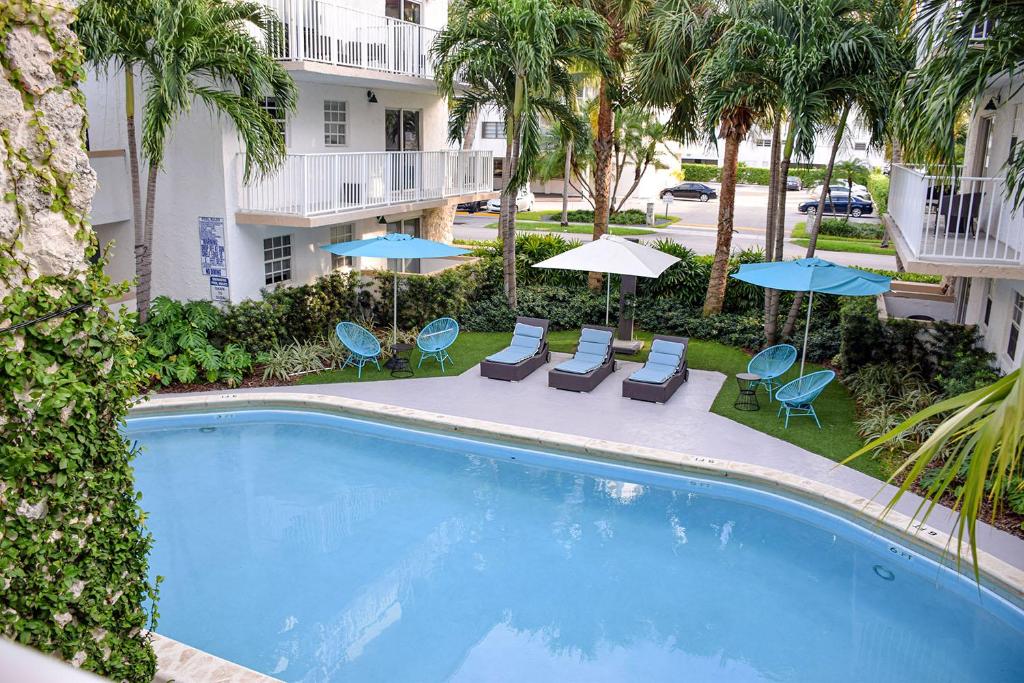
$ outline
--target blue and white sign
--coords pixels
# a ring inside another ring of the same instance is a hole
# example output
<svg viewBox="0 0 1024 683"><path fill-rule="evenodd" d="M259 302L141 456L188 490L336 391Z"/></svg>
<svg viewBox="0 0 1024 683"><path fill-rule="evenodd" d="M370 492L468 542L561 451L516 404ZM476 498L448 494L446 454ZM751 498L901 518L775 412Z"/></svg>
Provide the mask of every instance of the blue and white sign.
<svg viewBox="0 0 1024 683"><path fill-rule="evenodd" d="M220 217L206 217L200 216L198 220L201 264L203 274L209 276L227 277L226 264L224 230L224 219Z"/></svg>
<svg viewBox="0 0 1024 683"><path fill-rule="evenodd" d="M214 276L209 277L210 284L211 300L215 302L226 302L230 300L229 289L229 281L228 277Z"/></svg>

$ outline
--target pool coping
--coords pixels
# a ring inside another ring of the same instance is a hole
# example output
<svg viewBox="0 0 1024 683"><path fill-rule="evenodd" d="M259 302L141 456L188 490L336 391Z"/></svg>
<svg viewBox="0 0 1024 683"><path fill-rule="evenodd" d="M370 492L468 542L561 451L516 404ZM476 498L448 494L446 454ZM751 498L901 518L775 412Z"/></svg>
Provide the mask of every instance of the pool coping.
<svg viewBox="0 0 1024 683"><path fill-rule="evenodd" d="M247 392L211 392L206 394L185 396L163 395L142 398L130 411L129 418L150 417L161 415L260 409L301 410L375 420L442 433L478 437L506 444L560 451L606 461L658 467L745 483L819 506L871 529L973 579L969 559L958 568L951 550L955 545L955 538L895 510L886 513L884 504L825 483L772 468L674 451L543 430L533 429L344 397L310 393ZM978 563L982 585L1018 605L1024 603L1024 571L979 548ZM197 671L177 672L168 658L167 669L162 661L156 681L183 680L209 680L272 681L277 680L237 665L241 678L196 678ZM170 642L210 658L210 674L228 662L175 641Z"/></svg>

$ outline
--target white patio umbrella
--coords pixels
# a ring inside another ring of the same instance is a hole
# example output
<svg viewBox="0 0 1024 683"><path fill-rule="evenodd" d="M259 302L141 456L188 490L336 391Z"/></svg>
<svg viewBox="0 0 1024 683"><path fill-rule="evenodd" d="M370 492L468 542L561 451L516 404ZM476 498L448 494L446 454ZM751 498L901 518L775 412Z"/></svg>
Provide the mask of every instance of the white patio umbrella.
<svg viewBox="0 0 1024 683"><path fill-rule="evenodd" d="M561 269L656 278L665 270L680 259L659 250L636 243L617 236L606 234L597 239L538 263L532 267ZM610 278L606 277L606 326L610 319Z"/></svg>

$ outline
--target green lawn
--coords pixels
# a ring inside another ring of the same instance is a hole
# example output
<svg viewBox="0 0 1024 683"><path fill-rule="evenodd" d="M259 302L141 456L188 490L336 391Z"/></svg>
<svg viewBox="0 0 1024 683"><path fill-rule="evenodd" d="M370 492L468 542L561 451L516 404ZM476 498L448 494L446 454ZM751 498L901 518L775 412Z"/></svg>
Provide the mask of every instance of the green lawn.
<svg viewBox="0 0 1024 683"><path fill-rule="evenodd" d="M871 238L840 237L829 235L819 235L816 246L818 250L885 255L895 255L895 248L884 248L879 246L880 240ZM799 223L794 226L791 242L802 247L807 247L809 242L807 238L805 223Z"/></svg>
<svg viewBox="0 0 1024 683"><path fill-rule="evenodd" d="M782 418L776 416L777 403L768 404L766 393L759 391L757 396L763 409L746 413L732 408L739 391L733 375L745 371L750 357L745 351L714 342L692 340L688 353L689 364L692 369L718 371L728 375L712 406L713 412L838 462L859 448L863 443L857 434L854 424L856 413L853 398L842 383L834 381L816 401L815 406L824 427L819 431L811 418L792 418L788 429L784 428ZM462 332L451 351L456 363L448 369L448 375L460 374L507 345L510 336L503 332ZM298 383L308 384L356 381L356 370L349 368L343 371L331 371L304 376ZM552 331L549 338L551 349L557 352L572 353L579 338L578 330ZM861 458L850 464L853 468L883 480L891 471L893 464L870 458ZM417 378L442 376L440 368L434 361L428 361L415 373ZM376 367L364 368L362 382L391 380L388 371L377 372ZM636 336L646 342L644 351L635 356L619 356L625 360L645 361L652 336L649 332L638 332ZM797 365L782 380L787 381L799 375ZM822 369L817 365L808 363L807 372ZM413 365L418 361L418 352L412 351Z"/></svg>
<svg viewBox="0 0 1024 683"><path fill-rule="evenodd" d="M562 234L593 234L593 225L579 224L572 224L563 228L559 224L542 222L516 220L516 231L541 231ZM622 236L634 236L655 234L652 228L630 228L611 226L610 230L612 234ZM483 227L497 229L498 223L489 223Z"/></svg>

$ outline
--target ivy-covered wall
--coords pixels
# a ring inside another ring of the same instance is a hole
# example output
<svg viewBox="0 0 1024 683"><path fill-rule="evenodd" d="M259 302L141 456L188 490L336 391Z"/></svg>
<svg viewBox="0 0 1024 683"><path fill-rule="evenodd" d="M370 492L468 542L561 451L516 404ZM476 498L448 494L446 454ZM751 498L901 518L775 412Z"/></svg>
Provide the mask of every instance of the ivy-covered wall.
<svg viewBox="0 0 1024 683"><path fill-rule="evenodd" d="M112 315L104 301L118 291L89 260L95 249L95 236L85 219L96 184L84 150L84 100L76 85L83 75L77 39L68 27L73 14L69 0L6 0L0 4L0 634L116 680L150 681L156 661L148 640L144 601L154 595L146 577L149 543L134 487L130 447L117 430L141 381L133 357L136 341L126 324ZM24 323L68 309L75 309L32 324Z"/></svg>

